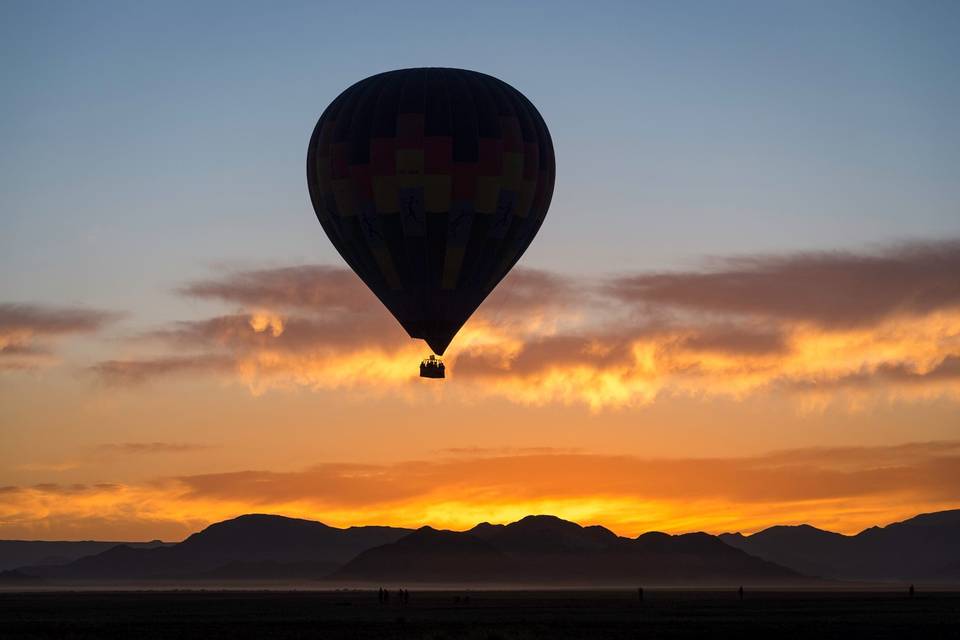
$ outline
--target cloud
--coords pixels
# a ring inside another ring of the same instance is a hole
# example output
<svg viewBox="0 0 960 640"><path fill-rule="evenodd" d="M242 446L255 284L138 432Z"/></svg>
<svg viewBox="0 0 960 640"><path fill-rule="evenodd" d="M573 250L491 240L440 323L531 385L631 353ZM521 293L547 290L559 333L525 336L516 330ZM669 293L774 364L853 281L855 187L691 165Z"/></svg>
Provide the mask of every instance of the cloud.
<svg viewBox="0 0 960 640"><path fill-rule="evenodd" d="M648 458L533 448L526 450L497 449L459 450L450 458L381 464L326 463L295 471L247 470L166 477L145 484L44 484L0 489L0 535L10 537L52 526L68 531L86 530L110 520L118 531L144 531L151 522L157 529L145 536L156 537L181 522L180 531L246 512L270 512L318 519L338 527L357 524L430 525L462 529L483 521L505 522L532 513L551 513L587 524L601 523L624 535L636 535L647 530L688 531L755 530L776 523L807 523L848 532L922 512L956 507L960 502L960 441L936 441L889 446L813 448L782 451L753 456L701 458Z"/></svg>
<svg viewBox="0 0 960 640"><path fill-rule="evenodd" d="M157 539L180 540L209 523L211 515L217 512L189 511L201 505L191 505L187 511L178 511L176 500L177 487L159 482L141 485L113 484L104 483L93 485L80 484L64 485L49 483L26 486L0 487L0 537L7 539L76 540L104 539L136 541Z"/></svg>
<svg viewBox="0 0 960 640"><path fill-rule="evenodd" d="M106 323L116 319L117 314L100 310L23 304L0 303L0 334L20 332L28 332L34 335L57 335L98 331Z"/></svg>
<svg viewBox="0 0 960 640"><path fill-rule="evenodd" d="M236 314L214 317L207 320L179 322L171 328L152 332L148 337L183 347L208 347L214 345L236 351L267 348L288 351L298 351L308 348L324 347L342 349L365 345L393 346L405 339L406 335L393 319L381 313L364 314L346 321L339 318L326 316L312 317L274 315L254 312L249 314Z"/></svg>
<svg viewBox="0 0 960 640"><path fill-rule="evenodd" d="M693 331L681 338L678 346L684 349L697 352L711 352L735 355L739 354L752 355L782 354L788 350L787 337L783 331L773 328L760 327L755 329L723 324L703 327Z"/></svg>
<svg viewBox="0 0 960 640"><path fill-rule="evenodd" d="M502 284L495 289L481 307L480 312L489 315L495 315L499 313L514 313L547 310L556 310L584 304L592 295L591 283L543 270L526 268L516 268L506 277Z"/></svg>
<svg viewBox="0 0 960 640"><path fill-rule="evenodd" d="M94 309L6 303L0 303L0 370L20 370L31 369L55 363L50 342L68 335L93 333L118 318L120 314Z"/></svg>
<svg viewBox="0 0 960 640"><path fill-rule="evenodd" d="M210 448L210 445L191 443L149 442L127 442L123 443L119 443L103 444L98 448L102 451L112 453L135 454L166 454L187 453L205 450Z"/></svg>
<svg viewBox="0 0 960 640"><path fill-rule="evenodd" d="M902 363L883 363L870 370L863 370L833 378L821 380L815 378L794 380L791 384L795 389L813 389L862 388L871 386L892 384L909 386L940 382L951 383L960 380L960 355L950 355L928 368L920 368Z"/></svg>
<svg viewBox="0 0 960 640"><path fill-rule="evenodd" d="M307 499L329 506L355 505L364 508L415 496L458 493L465 496L498 494L500 499L583 498L600 495L628 496L637 500L688 500L721 499L739 503L818 500L886 494L903 490L924 492L945 500L960 500L960 452L960 441L925 443L925 451L908 451L897 447L846 448L777 452L763 456L736 458L644 459L633 456L550 452L545 453L479 454L458 459L407 462L390 465L322 464L300 472L238 472L178 477L189 489L188 497L211 497L248 500L261 504ZM858 457L864 450L874 454L874 460Z"/></svg>
<svg viewBox="0 0 960 640"><path fill-rule="evenodd" d="M82 466L79 461L68 460L68 461L45 463L41 462L33 463L27 463L16 465L14 468L18 470L37 472L61 472L73 470Z"/></svg>
<svg viewBox="0 0 960 640"><path fill-rule="evenodd" d="M277 309L318 311L326 314L340 311L366 313L381 310L381 304L353 272L345 268L323 265L302 265L296 266L231 272L220 278L195 281L177 290L187 296L220 300L252 308L261 307ZM508 276L506 286L500 287L490 296L486 306L508 310L527 309L551 303L560 303L574 299L577 294L575 285L567 279L545 271L532 269L519 269Z"/></svg>
<svg viewBox="0 0 960 640"><path fill-rule="evenodd" d="M194 297L216 299L251 307L266 307L284 309L317 310L325 312L337 311L368 312L377 308L380 302L352 272L344 268L321 265L302 265L279 268L233 272L221 278L197 281L188 284L179 290L182 294Z"/></svg>
<svg viewBox="0 0 960 640"><path fill-rule="evenodd" d="M99 362L90 368L107 385L126 385L137 384L162 377L222 371L229 369L232 363L229 358L214 354L199 354L186 356L169 356L137 360L111 360Z"/></svg>
<svg viewBox="0 0 960 640"><path fill-rule="evenodd" d="M731 258L718 261L713 268L700 271L630 275L617 278L608 283L609 292L618 299L630 304L674 307L692 312L724 314L811 323L821 327L846 329L875 325L891 317L901 315L922 315L942 310L960 308L960 241L952 240L947 242L903 245L873 254L858 254L846 252L801 253L785 256L760 256Z"/></svg>
<svg viewBox="0 0 960 640"><path fill-rule="evenodd" d="M804 407L838 401L855 408L871 398L915 401L930 398L960 399L960 281L960 241L904 245L873 253L811 253L724 259L700 270L669 273L640 273L590 281L537 270L517 269L497 288L455 339L446 359L450 378L442 391L469 401L495 395L526 404L585 404L595 410L644 404L675 395L743 398L755 393L784 392L798 396ZM426 348L410 339L349 270L304 264L296 267L234 272L185 286L183 293L242 305L231 313L171 324L140 337L177 354L99 363L92 370L112 384L133 383L185 373L211 373L242 382L258 395L275 388L350 389L417 396L417 363Z"/></svg>
<svg viewBox="0 0 960 640"><path fill-rule="evenodd" d="M944 459L960 459L960 440L946 440L942 441L914 442L894 445L876 446L812 447L777 451L766 454L763 459L767 464L786 467L799 466L824 465L839 469L846 468L909 466L924 465L927 461Z"/></svg>
<svg viewBox="0 0 960 640"><path fill-rule="evenodd" d="M545 454L578 453L581 449L574 447L556 447L546 446L524 447L482 447L473 446L469 447L452 447L441 449L440 453L452 454L458 456L464 455L471 456L508 455L527 454Z"/></svg>

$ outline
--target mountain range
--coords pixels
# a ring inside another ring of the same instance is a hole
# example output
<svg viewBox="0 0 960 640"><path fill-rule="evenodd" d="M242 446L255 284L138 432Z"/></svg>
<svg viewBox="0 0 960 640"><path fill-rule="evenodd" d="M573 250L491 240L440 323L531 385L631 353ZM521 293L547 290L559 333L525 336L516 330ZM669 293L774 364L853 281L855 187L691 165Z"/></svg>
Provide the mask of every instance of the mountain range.
<svg viewBox="0 0 960 640"><path fill-rule="evenodd" d="M897 580L960 583L960 510L923 515L885 527L873 527L851 537L806 526L775 526L752 535L691 533L680 535L651 532L632 538L622 537L601 526L583 526L548 515L529 516L510 524L482 523L467 531L447 531L424 526L416 530L376 526L337 528L313 521L253 513L214 524L178 543L76 543L0 541L0 557L9 571L0 572L0 583L12 584L231 583L303 582L331 587L400 584L531 586L743 585L774 586L825 584L824 580ZM40 559L37 550L29 545L47 545ZM18 563L12 555L18 548L23 552ZM80 557L67 556L89 550Z"/></svg>
<svg viewBox="0 0 960 640"><path fill-rule="evenodd" d="M82 557L97 554L119 545L126 545L138 548L151 548L171 544L156 540L149 542L87 541L38 541L16 540L0 540L0 572L26 565L59 565L69 563Z"/></svg>
<svg viewBox="0 0 960 640"><path fill-rule="evenodd" d="M214 524L174 545L147 549L128 545L117 545L105 551L56 566L32 566L19 568L20 574L53 580L118 581L187 580L195 579L224 580L316 578L327 575L361 552L396 540L410 533L408 529L375 526L340 529L317 522L271 515L251 514Z"/></svg>
<svg viewBox="0 0 960 640"><path fill-rule="evenodd" d="M852 536L822 530L809 525L789 526L775 526L747 536L737 533L719 535L721 540L752 555L792 568L806 575L849 580L903 580L959 583L960 579L960 509L920 515L905 521L882 527L872 527Z"/></svg>

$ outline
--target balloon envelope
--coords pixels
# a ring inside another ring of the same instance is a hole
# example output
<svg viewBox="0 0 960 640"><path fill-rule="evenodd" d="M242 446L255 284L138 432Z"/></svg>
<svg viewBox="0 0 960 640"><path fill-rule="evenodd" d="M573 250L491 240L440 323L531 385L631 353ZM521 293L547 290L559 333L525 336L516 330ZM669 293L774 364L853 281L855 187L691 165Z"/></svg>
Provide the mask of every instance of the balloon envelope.
<svg viewBox="0 0 960 640"><path fill-rule="evenodd" d="M372 76L349 87L328 106L316 124L307 154L307 177L311 200L321 225L342 257L413 337L424 339L435 353L442 354L467 319L520 258L539 229L549 207L555 179L555 157L550 134L539 112L520 92L496 78L478 72L443 68L423 68L392 71Z"/></svg>

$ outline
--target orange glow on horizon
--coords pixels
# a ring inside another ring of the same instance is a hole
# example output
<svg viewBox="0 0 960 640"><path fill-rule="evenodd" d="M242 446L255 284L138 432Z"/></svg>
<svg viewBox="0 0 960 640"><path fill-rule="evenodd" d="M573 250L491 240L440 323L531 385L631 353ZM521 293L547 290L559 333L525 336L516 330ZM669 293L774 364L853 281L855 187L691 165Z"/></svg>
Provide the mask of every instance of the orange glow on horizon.
<svg viewBox="0 0 960 640"><path fill-rule="evenodd" d="M752 532L776 524L808 524L848 534L929 511L956 508L960 497L946 485L956 478L959 442L945 442L872 450L813 450L775 453L753 459L647 460L629 457L580 454L543 454L472 457L435 462L405 462L392 465L326 465L295 472L242 472L168 478L137 484L39 485L4 491L0 498L0 537L83 539L108 529L111 537L141 539L182 537L211 523L247 513L269 513L318 520L332 526L375 525L468 529L480 522L508 523L532 514L549 514L586 525L600 524L621 535L634 536L648 531L720 533L730 531Z"/></svg>

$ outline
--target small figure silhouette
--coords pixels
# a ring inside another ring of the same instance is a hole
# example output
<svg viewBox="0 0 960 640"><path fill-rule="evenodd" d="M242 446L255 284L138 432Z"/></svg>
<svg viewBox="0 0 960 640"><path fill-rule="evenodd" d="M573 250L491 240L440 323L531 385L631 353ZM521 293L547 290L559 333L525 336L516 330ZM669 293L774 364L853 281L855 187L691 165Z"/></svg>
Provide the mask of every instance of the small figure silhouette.
<svg viewBox="0 0 960 640"><path fill-rule="evenodd" d="M913 584L910 584L909 589L909 597L913 598L915 593L915 589Z"/></svg>
<svg viewBox="0 0 960 640"><path fill-rule="evenodd" d="M743 600L744 596L744 591L743 586L740 586L738 590L739 598L741 600Z"/></svg>
<svg viewBox="0 0 960 640"><path fill-rule="evenodd" d="M638 601L642 602L644 599L644 591L642 587L638 587L637 589Z"/></svg>

